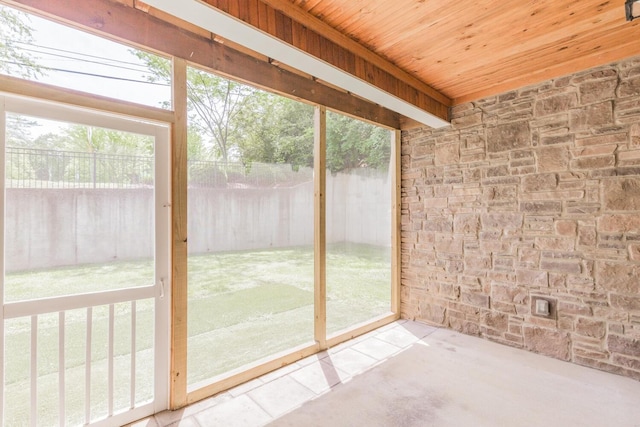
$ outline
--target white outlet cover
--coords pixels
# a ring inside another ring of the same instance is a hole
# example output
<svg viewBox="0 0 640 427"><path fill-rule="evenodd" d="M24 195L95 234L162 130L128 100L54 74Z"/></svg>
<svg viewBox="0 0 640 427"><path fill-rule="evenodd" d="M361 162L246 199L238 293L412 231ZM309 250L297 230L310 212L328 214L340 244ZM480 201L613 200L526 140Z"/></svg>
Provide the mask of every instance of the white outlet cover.
<svg viewBox="0 0 640 427"><path fill-rule="evenodd" d="M538 315L548 316L550 314L549 307L549 302L545 300L541 299L537 299L535 307L536 313Z"/></svg>

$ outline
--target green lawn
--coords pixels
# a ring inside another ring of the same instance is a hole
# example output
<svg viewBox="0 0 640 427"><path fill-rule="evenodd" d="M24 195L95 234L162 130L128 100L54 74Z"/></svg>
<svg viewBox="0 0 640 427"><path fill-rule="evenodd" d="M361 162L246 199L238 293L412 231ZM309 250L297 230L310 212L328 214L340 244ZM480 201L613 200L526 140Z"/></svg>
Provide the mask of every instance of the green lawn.
<svg viewBox="0 0 640 427"><path fill-rule="evenodd" d="M313 256L312 247L205 254L189 256L188 365L188 383L192 385L217 375L301 344L313 342ZM341 244L327 247L327 294L328 332L332 333L389 311L390 303L390 269L388 249L363 245ZM6 279L11 300L20 300L30 295L47 296L104 289L104 282L121 287L147 283L152 274L152 263L142 262L123 262L11 274ZM27 425L30 399L29 369L31 319L13 319L5 322L5 425ZM58 425L58 317L57 313L38 317L38 425ZM70 425L83 424L84 407L86 310L74 310L65 315L66 422ZM138 331L136 342L137 387L136 400L140 402L151 397L153 388L153 302L138 301L136 310ZM96 416L106 415L105 399L107 366L108 306L93 308L92 349L92 412ZM116 408L128 408L129 389L131 304L116 304L115 337Z"/></svg>

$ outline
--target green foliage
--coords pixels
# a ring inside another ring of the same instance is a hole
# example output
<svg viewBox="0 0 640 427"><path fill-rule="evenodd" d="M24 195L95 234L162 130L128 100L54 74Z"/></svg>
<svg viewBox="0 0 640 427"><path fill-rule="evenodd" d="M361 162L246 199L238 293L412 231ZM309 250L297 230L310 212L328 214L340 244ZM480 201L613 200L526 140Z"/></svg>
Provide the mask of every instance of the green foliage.
<svg viewBox="0 0 640 427"><path fill-rule="evenodd" d="M259 91L255 96L254 109L250 111L245 111L244 114L253 116L245 121L247 128L246 137L239 142L239 149L244 163L249 165L254 162L271 163L286 163L291 165L294 170L298 170L300 166L313 167L313 148L314 142L313 107L308 105L275 95Z"/></svg>
<svg viewBox="0 0 640 427"><path fill-rule="evenodd" d="M387 171L390 159L390 132L382 128L339 114L327 112L327 167L332 173L359 168L370 168Z"/></svg>
<svg viewBox="0 0 640 427"><path fill-rule="evenodd" d="M31 43L33 40L32 34L33 30L29 25L29 18L27 14L18 11L2 5L0 5L0 73L19 77L30 78L35 78L43 73L30 55L20 48L23 43Z"/></svg>

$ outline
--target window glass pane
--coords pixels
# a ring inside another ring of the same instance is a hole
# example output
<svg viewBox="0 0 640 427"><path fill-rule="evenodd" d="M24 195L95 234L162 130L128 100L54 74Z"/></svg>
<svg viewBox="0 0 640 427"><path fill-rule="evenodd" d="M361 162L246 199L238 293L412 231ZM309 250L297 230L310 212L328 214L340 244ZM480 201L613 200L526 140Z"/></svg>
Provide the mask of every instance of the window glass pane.
<svg viewBox="0 0 640 427"><path fill-rule="evenodd" d="M391 134L388 130L335 113L327 112L326 238L327 326L327 333L330 335L380 315L390 312L391 286L391 184L390 172Z"/></svg>
<svg viewBox="0 0 640 427"><path fill-rule="evenodd" d="M190 68L188 72L189 85L188 202L189 257L188 262L188 382L190 386L236 368L313 341L313 107L302 104Z"/></svg>
<svg viewBox="0 0 640 427"><path fill-rule="evenodd" d="M7 114L7 139L5 149L5 298L6 302L140 286L150 286L155 283L154 260L154 137L115 130L40 119L16 114Z"/></svg>
<svg viewBox="0 0 640 427"><path fill-rule="evenodd" d="M0 73L90 93L162 108L171 109L170 60L165 58L136 49L5 6L0 5Z"/></svg>

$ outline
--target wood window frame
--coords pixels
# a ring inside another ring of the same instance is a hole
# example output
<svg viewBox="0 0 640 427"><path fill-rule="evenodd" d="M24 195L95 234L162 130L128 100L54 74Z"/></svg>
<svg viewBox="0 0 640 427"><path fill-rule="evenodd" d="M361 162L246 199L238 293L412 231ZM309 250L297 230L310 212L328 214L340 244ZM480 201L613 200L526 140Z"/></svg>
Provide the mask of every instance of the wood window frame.
<svg viewBox="0 0 640 427"><path fill-rule="evenodd" d="M254 72L255 82L246 73L247 59L236 65L240 81L315 105L315 167L324 172L326 137L326 109L374 123L391 131L391 216L391 312L362 323L336 335L326 337L325 226L325 177L323 172L314 178L314 261L315 265L314 328L315 344L297 347L275 355L268 360L245 366L241 372L233 373L209 385L189 391L187 385L187 140L187 61L176 55L176 45L165 49L153 42L155 35L143 40L134 40L115 34L118 39L137 48L154 51L172 60L172 110L166 110L12 77L0 75L0 91L55 102L167 123L171 125L171 150L170 157L172 185L171 192L171 288L170 343L169 409L175 410L215 394L390 323L400 318L400 130L400 117L396 114L370 106L364 110L360 109L370 103L316 82L310 82L285 70L278 70L280 76L287 76L286 85L295 95L285 90L275 90L262 84L258 72ZM194 66L233 79L233 72L225 68L222 72L206 61L197 61ZM82 17L69 18L80 30L105 37L105 33L80 22ZM62 19L55 14L43 13L27 8L29 13L35 13L57 21ZM295 89L295 81L305 85L302 96ZM349 104L338 108L335 100L350 99ZM73 15L73 11L68 7L62 12ZM319 87L323 94L311 96ZM130 8L132 14L142 12ZM372 120L381 116L382 121ZM122 5L112 4L117 9ZM317 102L325 100L327 105ZM310 99L303 97L306 92ZM149 34L141 31L136 34ZM229 49L223 46L217 49Z"/></svg>

